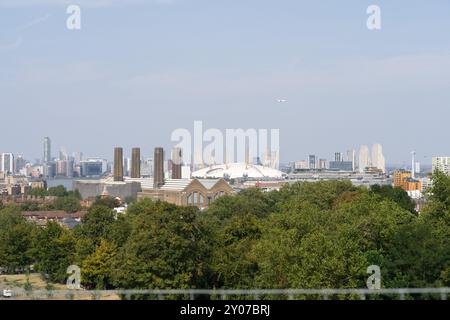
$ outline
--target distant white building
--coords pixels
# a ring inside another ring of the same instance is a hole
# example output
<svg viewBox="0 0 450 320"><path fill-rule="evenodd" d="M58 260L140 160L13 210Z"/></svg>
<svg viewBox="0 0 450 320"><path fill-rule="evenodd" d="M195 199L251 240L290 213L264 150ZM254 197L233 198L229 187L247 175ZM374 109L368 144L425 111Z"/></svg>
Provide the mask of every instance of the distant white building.
<svg viewBox="0 0 450 320"><path fill-rule="evenodd" d="M421 167L420 162L415 162L415 173L421 173Z"/></svg>
<svg viewBox="0 0 450 320"><path fill-rule="evenodd" d="M372 161L371 166L376 168L382 170L383 174L386 171L385 166L385 159L383 153L381 144L380 144L377 143L372 146Z"/></svg>
<svg viewBox="0 0 450 320"><path fill-rule="evenodd" d="M356 167L356 151L352 149L351 150L347 150L347 161L353 162L352 163L352 171L355 171Z"/></svg>
<svg viewBox="0 0 450 320"><path fill-rule="evenodd" d="M279 179L284 178L286 174L276 169L270 167L251 164L241 163L230 163L226 164L218 165L213 165L199 170L192 173L192 177L201 178L248 178L252 179L259 178L268 178Z"/></svg>
<svg viewBox="0 0 450 320"><path fill-rule="evenodd" d="M182 179L190 179L191 177L191 167L188 165L183 165L181 169L182 169Z"/></svg>
<svg viewBox="0 0 450 320"><path fill-rule="evenodd" d="M423 197L423 193L419 190L409 190L411 191L407 191L408 196L412 199L417 200L422 199Z"/></svg>
<svg viewBox="0 0 450 320"><path fill-rule="evenodd" d="M14 155L11 153L3 153L1 154L0 163L0 171L6 173L14 173Z"/></svg>
<svg viewBox="0 0 450 320"><path fill-rule="evenodd" d="M144 177L152 177L153 175L153 160L152 158L148 158L142 161L141 162L141 176Z"/></svg>
<svg viewBox="0 0 450 320"><path fill-rule="evenodd" d="M442 156L438 156L440 157L433 157L432 160L432 170L433 172L437 170L441 171L447 174L448 175L450 175L450 157Z"/></svg>
<svg viewBox="0 0 450 320"><path fill-rule="evenodd" d="M297 169L308 169L308 165L307 161L303 160L299 160L301 161L296 161L294 165L294 168Z"/></svg>
<svg viewBox="0 0 450 320"><path fill-rule="evenodd" d="M358 163L359 172L363 173L367 167L369 167L371 162L370 160L369 149L366 145L362 145L360 148L359 155L359 165Z"/></svg>

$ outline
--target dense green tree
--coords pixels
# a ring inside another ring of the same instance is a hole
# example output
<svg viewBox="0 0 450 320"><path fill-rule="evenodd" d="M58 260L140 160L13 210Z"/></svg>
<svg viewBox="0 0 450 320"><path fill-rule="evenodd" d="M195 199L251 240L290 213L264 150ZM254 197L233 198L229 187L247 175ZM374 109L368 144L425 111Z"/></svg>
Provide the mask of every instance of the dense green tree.
<svg viewBox="0 0 450 320"><path fill-rule="evenodd" d="M81 264L84 259L88 256L91 255L100 244L102 240L106 240L111 243L121 247L128 237L129 231L129 223L125 216L122 216L117 219L115 218L116 214L112 209L102 205L93 205L82 219L82 224L76 226L73 230L77 240L76 247L76 261Z"/></svg>
<svg viewBox="0 0 450 320"><path fill-rule="evenodd" d="M97 247L94 252L85 258L82 264L82 283L86 288L103 289L107 289L111 286L112 280L112 268L117 252L117 247L105 240L103 238Z"/></svg>
<svg viewBox="0 0 450 320"><path fill-rule="evenodd" d="M75 259L75 240L71 232L57 223L50 221L38 234L36 238L35 249L35 254L36 260L35 269L40 272L47 279L53 282L58 282L62 283L66 280L67 276L66 272L68 267L74 263Z"/></svg>
<svg viewBox="0 0 450 320"><path fill-rule="evenodd" d="M32 242L36 227L31 223L25 220L22 216L18 207L6 207L0 211L0 268L4 268L9 272L14 272L20 269L25 269L32 261Z"/></svg>
<svg viewBox="0 0 450 320"><path fill-rule="evenodd" d="M74 231L77 235L88 238L95 242L95 246L100 244L101 239L107 239L109 236L110 230L115 220L115 212L109 208L105 206L99 205L93 205L88 211L82 220L82 224L77 226Z"/></svg>
<svg viewBox="0 0 450 320"><path fill-rule="evenodd" d="M392 200L400 206L405 209L411 212L415 213L415 204L413 200L409 197L406 191L399 187L394 187L390 185L382 185L384 186L376 185L372 185L370 188L370 193L378 195L384 198Z"/></svg>
<svg viewBox="0 0 450 320"><path fill-rule="evenodd" d="M426 205L423 211L423 213L427 218L431 219L440 220L446 223L450 228L450 177L444 173L440 171L434 171L432 178L432 186L427 195L428 197Z"/></svg>
<svg viewBox="0 0 450 320"><path fill-rule="evenodd" d="M276 202L272 197L258 189L247 189L234 196L224 196L216 200L202 218L205 220L212 236L211 245L214 248L212 256L212 265L211 267L215 274L213 286L231 288L251 288L253 284L253 278L257 270L257 257L253 254L252 250L261 235L261 222L270 215Z"/></svg>
<svg viewBox="0 0 450 320"><path fill-rule="evenodd" d="M324 210L320 207L324 204L316 201L315 197L310 197L311 201L307 201L294 197L283 205L279 213L274 214L266 221L262 238L255 248L255 254L258 258L259 268L256 285L262 287L270 287L285 288L289 287L310 288L331 288L360 287L364 286L366 268L370 265L383 263L383 255L392 239L404 224L408 224L416 218L413 214L401 208L391 200L383 200L376 196L370 195L361 190L359 194L353 193L334 199L334 209Z"/></svg>
<svg viewBox="0 0 450 320"><path fill-rule="evenodd" d="M325 181L317 183L296 183L285 187L278 191L266 193L256 189L250 189L233 196L220 198L213 203L205 216L211 224L214 246L212 268L215 273L214 286L230 288L254 288L257 284L255 279L258 275L261 267L260 251L255 248L261 247L260 243L265 241L261 239L272 227L266 226L266 222L276 215L279 210L288 210L292 200L295 199L296 203L311 203L318 211L331 209L337 197L345 192L356 190L350 183L343 181ZM276 243L278 239L271 239L268 244Z"/></svg>
<svg viewBox="0 0 450 320"><path fill-rule="evenodd" d="M80 211L82 207L81 206L79 199L69 196L64 196L62 197L58 197L55 201L54 205L57 210L61 210L65 211L69 213L74 213Z"/></svg>
<svg viewBox="0 0 450 320"><path fill-rule="evenodd" d="M429 249L432 255L434 268L426 271L428 275L430 271L433 273L426 278L428 282L439 273L439 278L436 285L450 286L450 176L440 171L435 171L432 176L432 187L428 194L428 198L419 218L420 222L425 225L423 228L429 232L428 242L428 247L422 249L425 251Z"/></svg>
<svg viewBox="0 0 450 320"><path fill-rule="evenodd" d="M79 200L82 200L82 198L81 194L78 189L74 189L76 190L70 191L67 192L67 196L75 198Z"/></svg>
<svg viewBox="0 0 450 320"><path fill-rule="evenodd" d="M294 197L300 201L306 201L315 205L322 210L327 210L332 208L337 198L341 195L346 192L356 191L358 188L354 187L350 181L344 180L329 180L331 181L308 182L298 182L287 186L281 189L277 197L280 205Z"/></svg>
<svg viewBox="0 0 450 320"><path fill-rule="evenodd" d="M131 233L126 243L119 250L114 269L114 284L119 287L126 288L194 288L203 287L208 265L208 248L204 239L204 230L198 220L198 210L193 207L178 207L168 203L143 200L133 204L130 208L132 223Z"/></svg>
<svg viewBox="0 0 450 320"><path fill-rule="evenodd" d="M28 193L28 195L33 196L43 197L48 196L48 192L45 189L41 188L32 188Z"/></svg>
<svg viewBox="0 0 450 320"><path fill-rule="evenodd" d="M448 270L450 259L450 249L449 236L445 237L434 229L434 225L422 219L418 219L412 223L401 226L398 231L392 237L391 241L386 244L385 257L383 261L383 280L386 287L440 287L449 285L448 278L445 278L445 270Z"/></svg>
<svg viewBox="0 0 450 320"><path fill-rule="evenodd" d="M0 267L12 272L34 263L36 269L50 280L63 282L67 276L65 272L70 263L82 266L83 284L88 288L345 288L364 287L367 277L366 268L373 263L381 267L383 287L441 287L450 285L450 177L437 171L433 176L433 186L420 213L415 213L414 204L403 190L387 186L355 187L348 181L301 182L287 185L278 191L266 192L256 189L248 189L234 195L221 197L213 202L205 212L193 207L181 207L166 203L147 199L132 202L125 214L118 214L111 210L119 204L114 198L98 198L83 219L82 224L68 230L51 221L44 229L36 227L21 216L19 207L10 207L0 210ZM67 192L64 188L58 187L50 191L59 198L54 206L67 208L79 203L79 191ZM22 210L41 210L42 206L23 205Z"/></svg>
<svg viewBox="0 0 450 320"><path fill-rule="evenodd" d="M120 206L120 201L117 199L113 197L107 196L109 197L103 197L97 196L95 202L93 203L94 207L96 205L101 206L105 206L111 209L113 209Z"/></svg>
<svg viewBox="0 0 450 320"><path fill-rule="evenodd" d="M68 193L65 187L61 185L57 186L48 188L47 193L50 196L60 197L64 197L68 196Z"/></svg>

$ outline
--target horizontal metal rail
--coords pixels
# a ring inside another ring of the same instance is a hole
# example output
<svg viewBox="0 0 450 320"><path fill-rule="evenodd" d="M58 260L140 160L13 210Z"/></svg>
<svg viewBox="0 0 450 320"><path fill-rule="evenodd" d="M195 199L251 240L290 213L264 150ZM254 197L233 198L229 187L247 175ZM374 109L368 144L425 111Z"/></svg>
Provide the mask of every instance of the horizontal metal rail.
<svg viewBox="0 0 450 320"><path fill-rule="evenodd" d="M252 297L257 300L264 296L284 296L290 299L295 299L295 296L321 296L324 300L332 296L345 295L356 295L361 299L365 299L369 296L376 295L391 295L398 296L400 300L405 299L406 295L430 294L439 295L441 300L446 300L450 290L447 286L442 288L393 288L371 289L270 289L255 289L251 290L237 289L152 289L110 290L29 290L22 289L9 291L12 299L19 297L38 298L55 297L65 297L69 299L82 296L90 296L94 299L98 299L103 296L108 296L115 295L125 297L129 299L133 296L145 295L146 296L154 296L161 300L165 296L185 296L193 300L197 296L202 296L219 297L224 300L233 296L245 296ZM2 292L0 290L0 298Z"/></svg>

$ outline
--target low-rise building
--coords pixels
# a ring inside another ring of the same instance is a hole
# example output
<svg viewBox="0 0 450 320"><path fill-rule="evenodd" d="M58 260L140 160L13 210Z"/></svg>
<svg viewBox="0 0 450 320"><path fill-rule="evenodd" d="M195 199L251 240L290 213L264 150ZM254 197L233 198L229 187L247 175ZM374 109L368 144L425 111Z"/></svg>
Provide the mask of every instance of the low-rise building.
<svg viewBox="0 0 450 320"><path fill-rule="evenodd" d="M106 191L111 197L117 197L123 200L129 197L136 199L137 195L141 190L141 185L138 181L134 181L131 179L123 181L115 181L111 178L92 180L75 180L73 188L79 191L83 199L94 198L101 195Z"/></svg>
<svg viewBox="0 0 450 320"><path fill-rule="evenodd" d="M201 209L205 209L216 199L221 196L234 193L233 189L224 179L220 178L221 179L167 179L161 187L157 188L153 187L153 184L142 185L142 192L138 192L138 199L146 198L163 201L182 206L196 206Z"/></svg>

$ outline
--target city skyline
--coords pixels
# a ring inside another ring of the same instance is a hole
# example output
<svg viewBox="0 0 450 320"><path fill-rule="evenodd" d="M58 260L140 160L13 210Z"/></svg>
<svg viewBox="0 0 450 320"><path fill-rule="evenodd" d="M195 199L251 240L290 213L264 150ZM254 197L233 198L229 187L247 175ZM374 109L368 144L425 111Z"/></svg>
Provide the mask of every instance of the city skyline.
<svg viewBox="0 0 450 320"><path fill-rule="evenodd" d="M129 150L115 146L112 158L95 155L87 156L81 151L67 152L66 147L53 148L50 137L44 137L43 141L42 158L38 157L34 159L23 157L24 153L16 154L4 152L0 151L0 171L8 171L3 168L5 165L3 159L6 156L10 158L11 168L15 168L10 172L19 172L14 163L19 160L23 168L26 164L39 165L43 165L43 171L44 177L48 175L48 164L53 163L56 167L52 170L55 170L56 176L62 176L67 174L68 178L73 176L70 172L68 166L74 168L75 164L80 165L81 163L92 162L100 163L104 173L107 163L113 164L118 160L117 151L119 150L122 163L121 167L123 171L122 175L128 175L131 177L138 177L138 172L145 171L146 161L153 161L152 154L141 154L141 147L134 147ZM428 169L432 166L431 160L437 157L447 157L442 155L435 155L430 159L422 162L417 159L415 151L411 152L413 164L411 168L406 160L401 164L392 164L386 163L382 145L378 143L373 143L370 149L367 145L360 145L359 150L351 149L347 149L346 153L339 151L324 157L309 153L303 158L298 158L285 163L281 163L281 165L299 169L330 169L359 172L364 172L366 168L375 168L385 172L388 167L391 169L396 168L411 169L414 176L414 170L419 171L421 166ZM170 148L172 158L165 156L165 160L175 159L179 159L184 149L179 147ZM261 153L249 160L249 154L245 154L245 163L259 164L265 153ZM184 160L180 160L184 165L188 164L192 167L197 167L200 163L190 162L183 163ZM56 149L60 151L54 153L59 155L54 157L52 151ZM219 162L213 164L223 164L232 162ZM265 165L276 167L275 163ZM204 142L202 148L209 147ZM202 162L201 166L208 165L212 165ZM248 145L244 147L248 153ZM178 167L177 171L182 169ZM301 162L305 164L298 164ZM180 171L177 176L181 174Z"/></svg>

